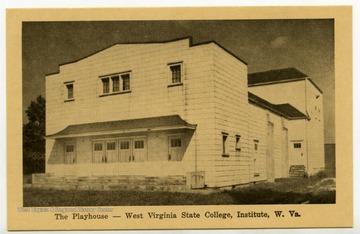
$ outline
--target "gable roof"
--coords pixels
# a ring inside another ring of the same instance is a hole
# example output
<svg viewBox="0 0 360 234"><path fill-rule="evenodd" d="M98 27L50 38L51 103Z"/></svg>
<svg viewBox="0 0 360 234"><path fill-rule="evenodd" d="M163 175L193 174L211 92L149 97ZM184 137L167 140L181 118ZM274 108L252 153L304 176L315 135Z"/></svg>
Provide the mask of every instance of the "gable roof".
<svg viewBox="0 0 360 234"><path fill-rule="evenodd" d="M276 114L284 117L290 120L301 119L309 119L309 117L288 103L282 104L273 104L258 96L250 92L248 92L248 98L249 102L255 105L268 110Z"/></svg>
<svg viewBox="0 0 360 234"><path fill-rule="evenodd" d="M248 85L250 86L259 84L270 83L274 83L287 81L303 79L309 76L307 76L307 75L294 68L287 68L283 69L271 70L268 71L252 73L248 74Z"/></svg>
<svg viewBox="0 0 360 234"><path fill-rule="evenodd" d="M182 128L195 129L197 125L190 124L185 121L178 115L172 115L168 116L164 116L145 118L125 120L110 121L80 124L67 126L66 128L57 133L45 136L48 138L63 138L83 136L88 136L112 134L128 133L135 132L142 132L152 130L177 129Z"/></svg>

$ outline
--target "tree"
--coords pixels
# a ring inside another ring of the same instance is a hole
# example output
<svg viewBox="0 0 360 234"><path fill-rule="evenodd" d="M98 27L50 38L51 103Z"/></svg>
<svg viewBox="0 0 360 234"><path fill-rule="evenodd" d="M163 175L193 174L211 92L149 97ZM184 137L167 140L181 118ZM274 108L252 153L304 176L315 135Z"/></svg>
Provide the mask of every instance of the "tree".
<svg viewBox="0 0 360 234"><path fill-rule="evenodd" d="M45 114L45 99L41 95L36 98L36 101L31 101L31 102L26 111L28 118L29 122L23 125L23 174L34 173L40 173L45 171Z"/></svg>

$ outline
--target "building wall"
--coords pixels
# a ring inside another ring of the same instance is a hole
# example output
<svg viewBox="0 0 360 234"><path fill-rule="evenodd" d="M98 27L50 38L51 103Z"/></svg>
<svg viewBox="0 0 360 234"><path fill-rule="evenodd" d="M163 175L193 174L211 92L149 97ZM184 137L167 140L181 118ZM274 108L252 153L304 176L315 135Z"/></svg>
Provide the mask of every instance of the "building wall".
<svg viewBox="0 0 360 234"><path fill-rule="evenodd" d="M310 118L310 121L307 121L308 137L308 145L309 169L308 173L312 174L316 173L321 170L325 170L324 131L323 103L323 95L315 87L311 82L307 80L306 85L306 94L307 112Z"/></svg>
<svg viewBox="0 0 360 234"><path fill-rule="evenodd" d="M299 81L280 83L265 85L253 86L249 87L249 92L250 92L274 104L279 104L288 103L290 104L305 114L306 114L306 109L305 86L305 80L299 80Z"/></svg>
<svg viewBox="0 0 360 234"><path fill-rule="evenodd" d="M208 169L213 171L213 180L211 185L216 186L223 186L247 183L249 182L249 155L248 148L249 144L248 137L248 102L247 79L247 66L232 56L224 50L214 45L212 51L214 62L212 70L214 75L214 88L213 92L214 98L214 114L215 126L213 134L214 138L214 149L207 160L213 163L214 167ZM223 157L222 133L227 133L226 148L227 157ZM240 135L240 152L236 151L236 135Z"/></svg>
<svg viewBox="0 0 360 234"><path fill-rule="evenodd" d="M324 147L324 136L323 113L323 98L322 93L307 79L298 81L256 86L249 87L249 91L275 104L289 103L302 112L310 117L310 120L306 121L300 120L292 120L290 125L292 126L293 131L289 131L289 138L290 160L293 165L305 165L308 173L313 174L320 170L324 169L325 165L324 162L325 158ZM294 150L293 145L295 141L303 141L301 153L304 155L300 158L295 156L300 150Z"/></svg>
<svg viewBox="0 0 360 234"><path fill-rule="evenodd" d="M46 78L47 119L46 134L53 134L63 129L69 125L76 124L107 121L151 117L178 114L189 123L198 125L195 134L189 144L188 148L193 150L186 150L183 160L192 162L193 167L189 170L205 170L209 168L209 164L214 165L214 160L209 162L208 158L214 149L214 79L213 70L214 58L212 50L216 45L208 44L189 47L189 39L169 43L128 45L117 45L77 62L61 66L59 74L51 75ZM102 93L102 85L99 76L115 73L123 72L131 70L131 92L122 94L99 97ZM169 87L171 83L171 74L167 63L182 62L183 68L182 85ZM64 102L66 98L66 88L64 83L68 81L74 81L74 101ZM48 161L53 150L53 140L48 139L46 156ZM204 177L212 181L211 172ZM149 143L149 151L154 149ZM162 151L161 147L155 150ZM193 162L196 158L198 163ZM158 157L162 157L159 152Z"/></svg>
<svg viewBox="0 0 360 234"><path fill-rule="evenodd" d="M249 104L249 127L249 140L250 144L249 148L250 154L249 153L250 163L250 175L251 181L256 181L269 180L269 173L274 175L272 179L287 177L289 168L288 137L289 120L283 118L271 112L252 104ZM268 133L268 124L273 125L272 138L272 142L269 142ZM269 152L272 152L272 158L270 158ZM254 147L256 143L258 147ZM269 170L273 170L272 174Z"/></svg>

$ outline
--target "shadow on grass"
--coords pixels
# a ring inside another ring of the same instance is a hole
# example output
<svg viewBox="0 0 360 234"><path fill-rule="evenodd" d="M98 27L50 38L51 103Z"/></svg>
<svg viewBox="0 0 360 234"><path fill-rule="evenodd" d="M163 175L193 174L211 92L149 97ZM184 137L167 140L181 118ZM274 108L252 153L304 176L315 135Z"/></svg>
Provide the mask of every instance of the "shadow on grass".
<svg viewBox="0 0 360 234"><path fill-rule="evenodd" d="M262 188L258 189L252 188L247 189L227 191L224 193L227 193L233 198L234 204L294 204L309 203L314 204L335 203L335 191L328 191L317 194L310 193L304 193L286 192L278 191L270 189L264 189Z"/></svg>

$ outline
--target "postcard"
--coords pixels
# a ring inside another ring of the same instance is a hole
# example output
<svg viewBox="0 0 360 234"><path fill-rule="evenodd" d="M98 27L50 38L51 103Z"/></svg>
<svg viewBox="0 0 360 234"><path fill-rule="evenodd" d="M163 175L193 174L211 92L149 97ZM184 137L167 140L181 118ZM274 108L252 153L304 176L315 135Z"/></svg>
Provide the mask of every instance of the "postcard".
<svg viewBox="0 0 360 234"><path fill-rule="evenodd" d="M297 7L207 7L48 9L7 9L7 158L8 230L140 230L183 229L306 228L353 227L352 148L352 8L348 6Z"/></svg>

